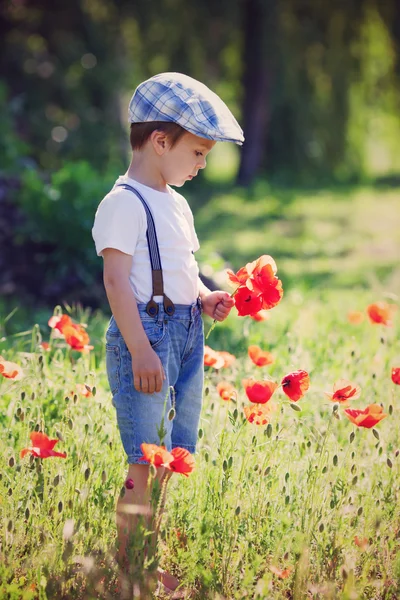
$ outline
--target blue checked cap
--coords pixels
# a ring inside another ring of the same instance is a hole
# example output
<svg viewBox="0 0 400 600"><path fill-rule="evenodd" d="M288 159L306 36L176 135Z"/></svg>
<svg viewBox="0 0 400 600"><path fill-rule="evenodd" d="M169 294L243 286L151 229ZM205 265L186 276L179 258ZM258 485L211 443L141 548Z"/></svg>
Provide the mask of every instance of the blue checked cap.
<svg viewBox="0 0 400 600"><path fill-rule="evenodd" d="M244 142L243 131L227 106L218 96L202 83L184 74L171 72L159 74L143 82L136 88L129 105L129 122L138 123L157 121L177 123L186 130L198 136L212 140L233 142L240 145Z"/></svg>

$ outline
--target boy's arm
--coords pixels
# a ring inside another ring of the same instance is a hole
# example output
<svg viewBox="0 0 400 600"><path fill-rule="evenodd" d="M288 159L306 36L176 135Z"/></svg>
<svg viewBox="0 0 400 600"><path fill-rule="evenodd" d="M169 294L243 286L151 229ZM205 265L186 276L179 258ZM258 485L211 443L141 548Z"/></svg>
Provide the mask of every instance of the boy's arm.
<svg viewBox="0 0 400 600"><path fill-rule="evenodd" d="M129 282L129 278L132 260L132 256L112 248L107 248L102 251L104 262L104 273L103 278L108 300L114 317L132 357L132 366L134 377L134 385L137 390L146 393L151 393L161 390L165 374L160 359L151 347L150 343L144 331L139 314L136 301Z"/></svg>
<svg viewBox="0 0 400 600"><path fill-rule="evenodd" d="M218 321L222 321L226 319L235 303L234 299L226 292L219 290L211 292L204 284L199 277L198 282L199 295L202 303L204 313Z"/></svg>

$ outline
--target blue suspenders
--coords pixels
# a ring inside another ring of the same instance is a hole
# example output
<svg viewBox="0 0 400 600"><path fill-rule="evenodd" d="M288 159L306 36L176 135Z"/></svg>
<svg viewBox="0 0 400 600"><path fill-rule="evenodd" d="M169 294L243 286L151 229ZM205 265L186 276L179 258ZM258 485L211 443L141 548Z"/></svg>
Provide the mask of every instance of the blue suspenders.
<svg viewBox="0 0 400 600"><path fill-rule="evenodd" d="M173 302L168 298L164 292L161 260L154 221L150 208L138 190L131 186L125 183L119 184L115 187L121 187L135 194L141 202L145 210L147 221L147 228L146 235L148 244L152 273L152 282L153 288L152 297L146 307L146 312L153 317L158 314L158 304L154 301L154 296L163 296L164 311L171 316L175 313L175 308Z"/></svg>

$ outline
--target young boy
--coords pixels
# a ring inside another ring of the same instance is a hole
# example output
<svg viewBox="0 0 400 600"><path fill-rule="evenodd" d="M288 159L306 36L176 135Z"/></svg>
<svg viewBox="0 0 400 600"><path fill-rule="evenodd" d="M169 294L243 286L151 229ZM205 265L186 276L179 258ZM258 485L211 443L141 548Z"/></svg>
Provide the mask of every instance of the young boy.
<svg viewBox="0 0 400 600"><path fill-rule="evenodd" d="M199 248L191 211L186 200L169 185L180 187L206 167L206 157L217 141L229 141L240 144L244 141L242 130L223 101L200 82L180 73L162 73L138 85L129 105L130 139L133 153L131 163L125 175L118 178L113 188L100 204L96 213L93 234L97 253L104 259L104 282L112 314L106 337L107 371L122 442L129 464L124 497L119 499L117 506L118 556L120 564L127 564L127 541L134 525L127 512L127 506L149 504L148 480L150 466L142 462L141 443L161 444L158 433L162 420L166 434L162 442L168 450L178 446L195 453L199 417L202 404L204 339L201 311L218 321L224 321L235 302L224 290L211 292L202 284L194 254ZM174 578L163 575L163 581L170 589L178 586ZM176 418L168 420L167 415L173 404ZM156 476L162 479L165 470L160 466Z"/></svg>

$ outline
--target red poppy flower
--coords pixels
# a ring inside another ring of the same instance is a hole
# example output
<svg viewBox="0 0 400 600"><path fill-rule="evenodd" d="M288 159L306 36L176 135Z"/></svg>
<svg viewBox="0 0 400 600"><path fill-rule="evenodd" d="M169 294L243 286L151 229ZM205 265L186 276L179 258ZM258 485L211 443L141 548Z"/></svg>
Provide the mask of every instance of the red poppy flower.
<svg viewBox="0 0 400 600"><path fill-rule="evenodd" d="M348 400L352 399L353 400L359 397L361 392L361 388L357 385L350 382L344 379L340 379L334 383L333 390L333 394L326 392L324 393L334 402L338 402L343 405L348 405Z"/></svg>
<svg viewBox="0 0 400 600"><path fill-rule="evenodd" d="M349 419L354 424L359 427L372 428L380 421L388 415L383 413L383 408L378 404L372 404L363 409L345 409L344 412Z"/></svg>
<svg viewBox="0 0 400 600"><path fill-rule="evenodd" d="M71 318L68 315L64 314L60 316L54 316L50 318L48 323L54 330L58 330L64 337L66 341L71 347L72 349L85 352L93 348L93 346L88 346L90 339L84 327L80 325L73 323Z"/></svg>
<svg viewBox="0 0 400 600"><path fill-rule="evenodd" d="M144 456L138 460L142 461L146 461L155 466L164 466L173 460L172 454L166 450L165 446L159 446L155 444L142 443L140 447Z"/></svg>
<svg viewBox="0 0 400 600"><path fill-rule="evenodd" d="M50 344L47 342L42 342L41 341L40 346L44 351L50 351Z"/></svg>
<svg viewBox="0 0 400 600"><path fill-rule="evenodd" d="M255 345L248 346L248 354L250 358L255 365L260 367L274 363L274 357L270 352L262 350L261 348Z"/></svg>
<svg viewBox="0 0 400 600"><path fill-rule="evenodd" d="M250 401L257 404L264 404L268 402L278 386L278 384L270 380L266 380L258 381L251 379L244 379L242 383L243 383L247 395Z"/></svg>
<svg viewBox="0 0 400 600"><path fill-rule="evenodd" d="M264 425L268 424L269 420L269 415L270 411L268 405L260 404L253 406L255 405L249 406L244 406L243 409L246 419L251 423L258 425Z"/></svg>
<svg viewBox="0 0 400 600"><path fill-rule="evenodd" d="M373 303L367 307L367 311L369 318L372 323L378 324L382 324L386 326L392 326L392 321L394 313L397 309L396 305L381 301L382 302Z"/></svg>
<svg viewBox="0 0 400 600"><path fill-rule="evenodd" d="M364 537L365 538L358 538L357 534L355 537L354 535L354 544L358 546L362 551L365 551L367 549L368 545L368 539Z"/></svg>
<svg viewBox="0 0 400 600"><path fill-rule="evenodd" d="M186 449L179 447L175 447L177 448L172 449L171 453L173 460L163 465L169 470L175 472L180 473L186 476L194 470L195 466L195 461L193 455Z"/></svg>
<svg viewBox="0 0 400 600"><path fill-rule="evenodd" d="M308 389L310 384L309 380L309 376L307 372L303 370L297 370L287 375L283 378L281 383L284 392L289 398L291 400L296 402L303 396Z"/></svg>
<svg viewBox="0 0 400 600"><path fill-rule="evenodd" d="M241 285L245 285L250 275L249 270L248 272L247 267L252 265L252 263L247 263L249 264L244 267L243 267L235 274L232 270L228 269L227 271L228 277L231 282L240 286Z"/></svg>
<svg viewBox="0 0 400 600"><path fill-rule="evenodd" d="M16 363L10 361L6 361L1 355L0 358L0 375L8 379L18 380L22 378L24 374L22 368Z"/></svg>
<svg viewBox="0 0 400 600"><path fill-rule="evenodd" d="M246 316L258 313L262 309L263 300L261 295L259 291L249 290L247 286L240 286L237 290L235 294L235 305L238 311L238 316Z"/></svg>
<svg viewBox="0 0 400 600"><path fill-rule="evenodd" d="M263 309L258 312L258 313L250 315L249 316L256 321L261 322L270 319L270 314L268 310L264 309Z"/></svg>
<svg viewBox="0 0 400 600"><path fill-rule="evenodd" d="M79 394L85 397L89 397L92 396L92 388L86 384L77 383L76 385L76 389Z"/></svg>
<svg viewBox="0 0 400 600"><path fill-rule="evenodd" d="M31 454L36 457L41 458L55 457L66 458L66 453L57 452L53 450L54 446L58 443L59 439L50 439L46 434L39 432L31 432L30 435L32 446L27 448L22 449L20 453L22 459L27 453Z"/></svg>
<svg viewBox="0 0 400 600"><path fill-rule="evenodd" d="M216 369L219 369L225 366L225 362L224 358L220 354L220 353L214 350L206 345L204 348L204 366L211 366Z"/></svg>
<svg viewBox="0 0 400 600"><path fill-rule="evenodd" d="M347 315L347 318L350 324L360 324L364 319L364 313L360 311L349 311Z"/></svg>
<svg viewBox="0 0 400 600"><path fill-rule="evenodd" d="M392 368L391 377L392 381L397 385L400 385L400 367L394 367Z"/></svg>
<svg viewBox="0 0 400 600"><path fill-rule="evenodd" d="M235 362L236 358L234 355L226 351L219 351L218 353L219 355L224 361L223 367L225 368L229 367Z"/></svg>
<svg viewBox="0 0 400 600"><path fill-rule="evenodd" d="M281 579L285 579L289 577L291 572L292 572L292 567L288 567L285 569L281 569L275 566L271 565L270 564L269 570L270 568L271 572Z"/></svg>
<svg viewBox="0 0 400 600"><path fill-rule="evenodd" d="M221 398L226 401L232 400L236 395L237 394L234 386L230 383L226 381L220 381L217 386L217 390Z"/></svg>

